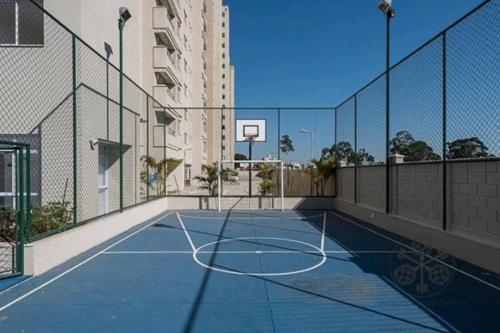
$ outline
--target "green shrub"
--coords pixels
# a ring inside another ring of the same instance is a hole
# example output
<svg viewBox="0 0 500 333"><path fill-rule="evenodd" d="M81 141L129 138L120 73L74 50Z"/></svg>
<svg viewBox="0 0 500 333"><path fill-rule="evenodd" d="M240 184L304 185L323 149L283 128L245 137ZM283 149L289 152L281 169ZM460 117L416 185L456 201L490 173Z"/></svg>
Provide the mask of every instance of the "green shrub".
<svg viewBox="0 0 500 333"><path fill-rule="evenodd" d="M12 242L17 238L16 235L17 228L16 227L16 211L11 207L4 206L0 206L0 242Z"/></svg>
<svg viewBox="0 0 500 333"><path fill-rule="evenodd" d="M69 202L49 202L49 203L40 207L34 207L32 210L32 234L42 234L52 230L55 230L60 228L71 222L71 211L69 207Z"/></svg>

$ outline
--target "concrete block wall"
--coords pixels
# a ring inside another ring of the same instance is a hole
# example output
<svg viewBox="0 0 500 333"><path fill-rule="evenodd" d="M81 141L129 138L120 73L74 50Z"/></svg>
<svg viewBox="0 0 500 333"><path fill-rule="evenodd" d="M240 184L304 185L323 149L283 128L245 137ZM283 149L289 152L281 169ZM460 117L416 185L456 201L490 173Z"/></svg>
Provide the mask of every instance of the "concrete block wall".
<svg viewBox="0 0 500 333"><path fill-rule="evenodd" d="M385 181L385 165L379 165L375 166L362 166L358 167L357 172L358 172L357 179L358 204L367 207L379 210L385 210L385 202L386 198L385 189L386 184Z"/></svg>
<svg viewBox="0 0 500 333"><path fill-rule="evenodd" d="M399 164L391 167L391 212L396 215L412 220L425 223L439 228L442 224L442 214L443 208L442 197L442 165L439 163L420 163L416 164Z"/></svg>
<svg viewBox="0 0 500 333"><path fill-rule="evenodd" d="M338 179L338 198L350 202L354 202L354 177L355 171L354 167L346 167L337 169Z"/></svg>
<svg viewBox="0 0 500 333"><path fill-rule="evenodd" d="M483 235L500 239L500 161L490 161L486 162L477 161L471 162L449 163L448 168L449 172L448 183L448 211L449 221L454 228L458 231L466 231L477 237Z"/></svg>
<svg viewBox="0 0 500 333"><path fill-rule="evenodd" d="M486 161L452 161L447 163L447 232L483 243L487 243L500 248L500 161L496 160ZM411 223L425 224L437 229L442 229L443 219L443 200L442 163L428 162L426 163L399 164L391 167L391 191L390 195L392 216L399 217ZM358 205L377 211L383 211L385 207L385 165L358 167L357 183ZM339 168L338 173L339 194L337 200L352 203L354 196L354 168Z"/></svg>

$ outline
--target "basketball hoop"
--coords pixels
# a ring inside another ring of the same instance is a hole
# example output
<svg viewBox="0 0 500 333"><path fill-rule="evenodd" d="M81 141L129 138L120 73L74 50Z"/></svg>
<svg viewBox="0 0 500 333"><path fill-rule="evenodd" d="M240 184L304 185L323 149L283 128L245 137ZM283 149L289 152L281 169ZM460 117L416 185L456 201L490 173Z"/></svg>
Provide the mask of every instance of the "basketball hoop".
<svg viewBox="0 0 500 333"><path fill-rule="evenodd" d="M251 142L253 143L258 135L256 134L246 134L244 137L246 142Z"/></svg>

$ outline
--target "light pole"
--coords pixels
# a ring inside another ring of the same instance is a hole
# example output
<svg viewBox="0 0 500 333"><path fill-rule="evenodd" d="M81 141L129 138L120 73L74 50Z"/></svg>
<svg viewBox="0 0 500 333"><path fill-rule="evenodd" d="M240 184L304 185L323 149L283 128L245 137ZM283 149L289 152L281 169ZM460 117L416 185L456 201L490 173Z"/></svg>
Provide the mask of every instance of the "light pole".
<svg viewBox="0 0 500 333"><path fill-rule="evenodd" d="M119 79L119 154L120 158L119 162L120 174L119 178L120 184L120 212L124 211L123 210L123 155L124 151L123 142L123 30L126 21L127 21L131 18L131 14L126 7L119 7L119 17L118 21L119 33L119 70L120 74Z"/></svg>
<svg viewBox="0 0 500 333"><path fill-rule="evenodd" d="M314 133L312 130L308 130L303 128L304 129L300 129L300 132L304 134L310 134L310 163L313 159L314 143Z"/></svg>
<svg viewBox="0 0 500 333"><path fill-rule="evenodd" d="M390 185L390 116L390 25L391 19L395 16L395 12L392 6L392 0L381 0L378 7L386 16L386 213L390 213L390 201L389 203L390 195L389 191Z"/></svg>

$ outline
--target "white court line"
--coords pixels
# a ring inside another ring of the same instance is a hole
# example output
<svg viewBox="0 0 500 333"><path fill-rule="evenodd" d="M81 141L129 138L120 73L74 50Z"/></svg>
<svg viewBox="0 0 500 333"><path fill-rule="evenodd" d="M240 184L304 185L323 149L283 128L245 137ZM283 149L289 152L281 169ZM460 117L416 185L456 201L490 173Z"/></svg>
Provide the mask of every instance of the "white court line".
<svg viewBox="0 0 500 333"><path fill-rule="evenodd" d="M112 255L119 254L192 254L192 251L180 251L173 250L169 251L109 251L101 253L103 254L110 254L108 255L114 254Z"/></svg>
<svg viewBox="0 0 500 333"><path fill-rule="evenodd" d="M391 238L376 231L362 225L352 220L342 216L334 212L328 212L331 214L339 217L346 221L347 221L359 227L390 241L403 247L407 248L416 252L428 258L438 262L443 265L460 273L471 278L492 288L500 291L500 287L483 280L473 275L455 267L447 263L424 252L415 249L410 246L398 241Z"/></svg>
<svg viewBox="0 0 500 333"><path fill-rule="evenodd" d="M317 254L328 253L349 254L353 253L362 254L396 254L400 251L371 250L353 251L341 250L319 251L320 250L312 251L290 250L268 250L270 251L256 250L246 251L244 250L224 251L197 251L197 253L202 254L275 254L287 254L304 253ZM127 254L192 254L194 251L184 251L168 250L166 251L111 251L103 252L102 254L114 255Z"/></svg>
<svg viewBox="0 0 500 333"><path fill-rule="evenodd" d="M319 214L318 215L314 215L306 217L251 217L246 217L230 216L228 221L235 220L289 220L296 220L300 221L309 219L314 218L320 217L323 215ZM212 220L224 220L227 218L224 216L198 216L192 215L180 214L178 215L187 218L195 219Z"/></svg>
<svg viewBox="0 0 500 333"><path fill-rule="evenodd" d="M320 247L321 251L324 251L325 237L325 232L326 218L326 214L324 211L323 216L323 223L322 228L321 241L321 245Z"/></svg>
<svg viewBox="0 0 500 333"><path fill-rule="evenodd" d="M176 212L176 215L181 225L188 240L193 251L194 253L197 250L191 238L188 233L186 228L178 212Z"/></svg>
<svg viewBox="0 0 500 333"><path fill-rule="evenodd" d="M105 252L111 248L126 240L149 227L154 224L158 221L172 214L171 212L153 221L147 225L141 228L119 240L97 253L93 255L85 260L70 268L37 287L17 298L5 305L0 308L0 312L6 309L38 291L43 288L52 283L71 272L89 262L101 254Z"/></svg>

